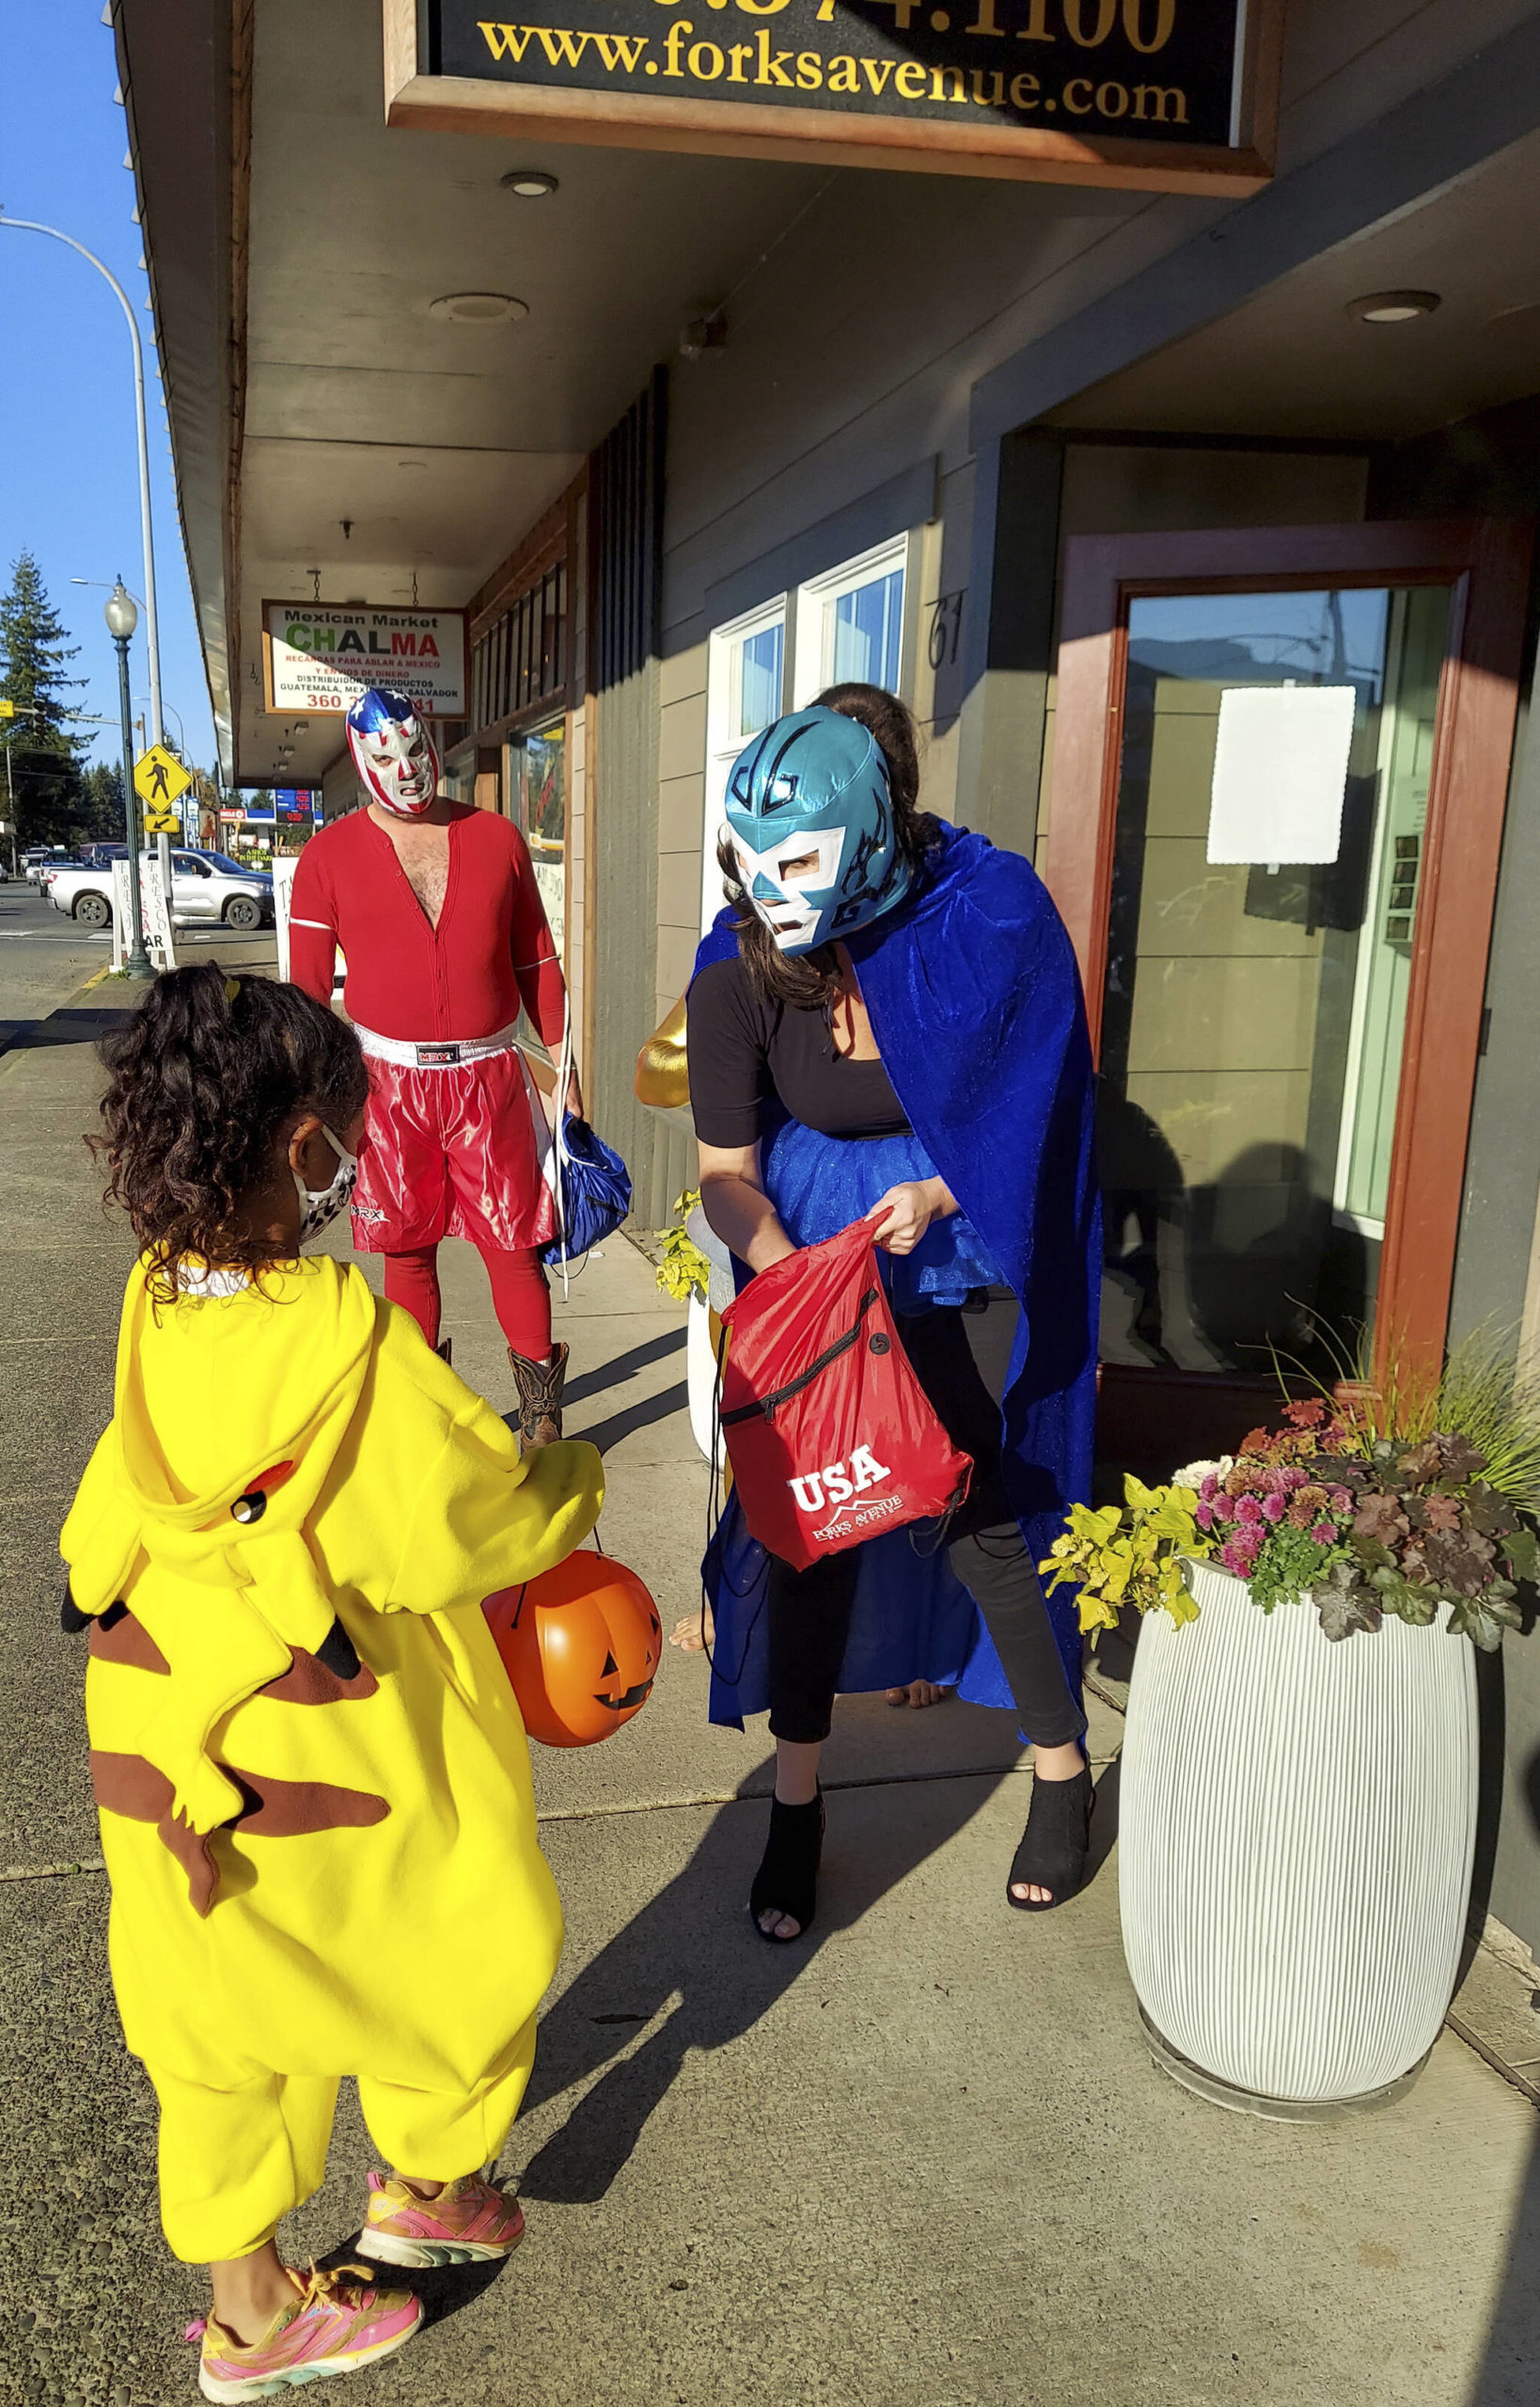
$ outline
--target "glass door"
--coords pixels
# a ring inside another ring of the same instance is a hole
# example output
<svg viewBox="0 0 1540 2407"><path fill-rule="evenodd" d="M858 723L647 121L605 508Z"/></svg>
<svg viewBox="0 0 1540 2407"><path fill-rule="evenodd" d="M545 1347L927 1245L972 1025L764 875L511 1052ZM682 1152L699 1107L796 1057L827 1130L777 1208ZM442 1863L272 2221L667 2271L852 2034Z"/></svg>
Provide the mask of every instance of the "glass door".
<svg viewBox="0 0 1540 2407"><path fill-rule="evenodd" d="M508 780L514 821L526 838L558 957L565 964L567 777L566 720L564 716L511 741L508 747Z"/></svg>
<svg viewBox="0 0 1540 2407"><path fill-rule="evenodd" d="M1327 1377L1362 1350L1377 1377L1392 1346L1403 1367L1438 1361L1447 1329L1527 604L1532 529L1522 523L1451 521L1077 538L1066 545L1044 873L1076 947L1100 1064L1099 1146L1105 1209L1101 1411L1103 1460L1158 1468L1231 1445L1275 1402L1280 1362Z"/></svg>
<svg viewBox="0 0 1540 2407"><path fill-rule="evenodd" d="M1101 1137L1107 1237L1102 1353L1108 1361L1265 1375L1275 1352L1322 1372L1372 1328L1387 1204L1438 691L1450 612L1447 587L1151 596L1131 601L1111 897L1103 984Z"/></svg>

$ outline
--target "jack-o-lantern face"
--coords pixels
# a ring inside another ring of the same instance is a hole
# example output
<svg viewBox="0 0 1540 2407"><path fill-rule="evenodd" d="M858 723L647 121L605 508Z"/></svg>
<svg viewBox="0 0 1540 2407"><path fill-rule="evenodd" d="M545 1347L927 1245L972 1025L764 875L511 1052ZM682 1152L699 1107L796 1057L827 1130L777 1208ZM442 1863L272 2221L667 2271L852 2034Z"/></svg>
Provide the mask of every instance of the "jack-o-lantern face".
<svg viewBox="0 0 1540 2407"><path fill-rule="evenodd" d="M553 1746L571 1747L595 1743L636 1716L650 1694L661 1655L661 1623L652 1597L639 1578L611 1557L579 1550L538 1579L487 1597L483 1607L530 1737Z"/></svg>

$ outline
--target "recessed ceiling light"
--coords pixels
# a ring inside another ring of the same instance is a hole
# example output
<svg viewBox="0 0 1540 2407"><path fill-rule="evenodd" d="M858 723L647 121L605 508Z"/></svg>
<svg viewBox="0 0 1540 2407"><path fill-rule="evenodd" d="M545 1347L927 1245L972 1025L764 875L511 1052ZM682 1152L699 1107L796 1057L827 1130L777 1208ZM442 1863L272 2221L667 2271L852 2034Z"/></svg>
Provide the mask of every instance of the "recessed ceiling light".
<svg viewBox="0 0 1540 2407"><path fill-rule="evenodd" d="M1353 320L1371 324L1396 324L1429 315L1440 306L1441 295L1434 291L1423 290L1391 290L1360 296L1346 304L1346 312Z"/></svg>
<svg viewBox="0 0 1540 2407"><path fill-rule="evenodd" d="M527 305L513 296L489 292L464 292L439 297L430 304L429 314L436 320L464 323L488 324L521 320L528 314Z"/></svg>
<svg viewBox="0 0 1540 2407"><path fill-rule="evenodd" d="M558 180L553 175L538 169L517 168L505 173L500 180L502 187L522 197L548 197L558 189Z"/></svg>

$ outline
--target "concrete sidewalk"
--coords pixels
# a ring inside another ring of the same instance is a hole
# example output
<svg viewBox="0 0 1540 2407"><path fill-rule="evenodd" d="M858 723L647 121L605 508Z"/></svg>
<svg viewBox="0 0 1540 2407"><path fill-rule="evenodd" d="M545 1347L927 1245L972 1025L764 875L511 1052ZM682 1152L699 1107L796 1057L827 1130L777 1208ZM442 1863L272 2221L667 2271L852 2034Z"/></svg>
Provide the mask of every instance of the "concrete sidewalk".
<svg viewBox="0 0 1540 2407"><path fill-rule="evenodd" d="M506 2162L521 2174L530 2239L505 2272L423 2277L437 2320L413 2349L356 2386L359 2399L548 2407L594 2400L719 2407L1202 2407L1218 2400L1298 2407L1532 2407L1540 2393L1535 2115L1526 2100L1450 2032L1409 2097L1390 2112L1333 2126L1268 2126L1201 2105L1155 2072L1141 2047L1119 1944L1114 1859L1071 1909L1035 1918L1008 1911L1002 1884L1030 1789L1009 1718L951 1704L919 1715L847 1701L829 1754L829 1835L818 1925L804 1947L760 1944L743 1910L763 1833L768 1743L706 1725L704 1661L669 1651L646 1712L599 1749L535 1755L545 1842L567 1904L569 1946L546 2011L535 2083ZM0 1641L9 1757L0 1955L12 2140L0 2291L0 2399L169 2407L196 2394L180 2327L204 2305L198 2280L165 2258L155 2216L151 2098L119 2042L104 1970L105 1894L86 1777L78 1646L58 1635L56 1526L107 1409L126 1236L101 1216L83 1146L97 1078L88 1046L63 1041L0 1064ZM684 1319L633 1247L613 1240L558 1312L573 1351L570 1427L605 1447L605 1543L648 1579L667 1625L695 1604L707 1483L684 1416ZM457 1367L506 1409L511 1386L476 1257L447 1246L443 1271ZM346 2099L325 2190L297 2219L291 2253L336 2251L355 2230L369 2144ZM385 1979L432 1983L406 1929ZM1122 1725L1098 1706L1092 1735L1105 1766Z"/></svg>

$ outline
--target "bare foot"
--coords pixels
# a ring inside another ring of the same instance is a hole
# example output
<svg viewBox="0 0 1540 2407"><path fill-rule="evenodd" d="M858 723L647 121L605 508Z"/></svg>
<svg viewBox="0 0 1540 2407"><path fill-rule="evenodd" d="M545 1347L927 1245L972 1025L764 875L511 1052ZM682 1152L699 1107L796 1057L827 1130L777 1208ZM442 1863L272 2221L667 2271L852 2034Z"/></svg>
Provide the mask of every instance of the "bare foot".
<svg viewBox="0 0 1540 2407"><path fill-rule="evenodd" d="M907 1707L917 1709L933 1706L944 1700L952 1693L947 1687L921 1679L904 1686L889 1688L886 1692L886 1700L889 1706L897 1707Z"/></svg>
<svg viewBox="0 0 1540 2407"><path fill-rule="evenodd" d="M714 1620L709 1608L703 1607L680 1618L669 1636L669 1644L684 1652L699 1652L715 1643Z"/></svg>

